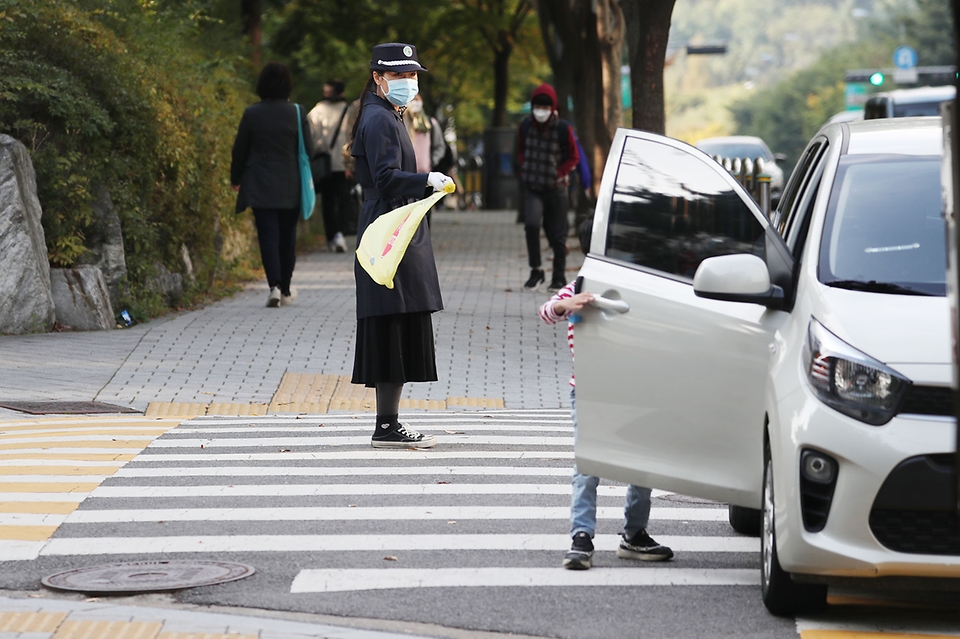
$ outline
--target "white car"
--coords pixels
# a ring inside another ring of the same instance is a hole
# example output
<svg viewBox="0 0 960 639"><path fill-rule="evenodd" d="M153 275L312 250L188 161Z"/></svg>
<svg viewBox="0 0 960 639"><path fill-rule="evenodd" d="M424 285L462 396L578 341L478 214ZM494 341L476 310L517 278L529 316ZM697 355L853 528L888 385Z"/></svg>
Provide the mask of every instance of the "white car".
<svg viewBox="0 0 960 639"><path fill-rule="evenodd" d="M772 613L787 615L825 606L828 585L874 583L878 577L925 577L923 584L960 588L960 526L954 488L955 423L949 311L945 290L945 232L940 193L941 127L939 118L904 118L828 125L806 146L771 223L739 184L706 154L679 141L625 128L616 134L602 179L589 253L581 270L582 289L596 295L576 328L578 436L575 459L580 472L728 503L734 528L761 533L763 602Z"/></svg>
<svg viewBox="0 0 960 639"><path fill-rule="evenodd" d="M778 163L785 161L786 156L780 153L774 154L761 138L753 136L726 136L720 137L705 138L696 142L695 146L712 156L731 159L738 158L755 160L759 158L764 161L764 170L770 177L771 200L776 206L781 196L784 183L784 173Z"/></svg>

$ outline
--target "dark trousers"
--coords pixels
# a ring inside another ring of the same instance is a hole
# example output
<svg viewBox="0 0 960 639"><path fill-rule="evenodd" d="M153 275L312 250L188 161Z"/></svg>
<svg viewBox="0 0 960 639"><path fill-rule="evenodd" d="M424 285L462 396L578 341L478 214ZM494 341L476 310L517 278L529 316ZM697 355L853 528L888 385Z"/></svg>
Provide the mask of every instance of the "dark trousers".
<svg viewBox="0 0 960 639"><path fill-rule="evenodd" d="M553 281L565 280L566 242L568 230L568 202L565 187L536 190L526 185L523 187L524 199L523 213L529 264L531 269L540 269L542 264L540 246L540 228L542 223L548 241L553 253Z"/></svg>
<svg viewBox="0 0 960 639"><path fill-rule="evenodd" d="M300 209L253 209L261 257L269 286L280 288L282 294L288 295L296 258L296 231Z"/></svg>
<svg viewBox="0 0 960 639"><path fill-rule="evenodd" d="M346 233L346 219L348 214L350 181L346 179L344 171L330 173L328 177L315 184L321 200L321 205L325 234L328 241L332 239L337 233Z"/></svg>

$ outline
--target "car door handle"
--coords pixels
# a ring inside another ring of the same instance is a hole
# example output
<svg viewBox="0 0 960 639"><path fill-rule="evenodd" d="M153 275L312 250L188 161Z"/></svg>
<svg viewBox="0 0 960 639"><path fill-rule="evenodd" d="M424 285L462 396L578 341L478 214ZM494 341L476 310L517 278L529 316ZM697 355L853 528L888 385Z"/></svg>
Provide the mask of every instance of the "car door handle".
<svg viewBox="0 0 960 639"><path fill-rule="evenodd" d="M607 298L600 296L596 296L591 303L591 304L599 309L607 311L611 311L622 314L627 312L631 309L627 301Z"/></svg>

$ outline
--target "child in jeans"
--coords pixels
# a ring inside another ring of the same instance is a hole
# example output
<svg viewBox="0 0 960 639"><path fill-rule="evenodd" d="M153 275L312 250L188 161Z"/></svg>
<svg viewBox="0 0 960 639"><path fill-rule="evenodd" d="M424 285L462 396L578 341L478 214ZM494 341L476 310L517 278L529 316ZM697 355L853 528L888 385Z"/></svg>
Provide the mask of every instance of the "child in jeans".
<svg viewBox="0 0 960 639"><path fill-rule="evenodd" d="M563 567L572 570L585 570L590 568L594 547L592 541L596 527L597 489L599 478L579 473L575 467L572 481L571 524L572 546L563 561ZM651 505L649 488L630 485L626 494L624 530L616 555L624 559L655 561L669 560L674 556L671 549L656 542L646 532ZM553 325L577 312L593 300L593 295L588 292L576 292L574 281L563 287L539 308L539 315L544 322ZM581 245L586 253L590 240L590 224L583 224L579 230ZM575 378L570 378L571 391L572 419L576 431ZM567 329L567 339L572 358L574 354L574 322L569 322Z"/></svg>

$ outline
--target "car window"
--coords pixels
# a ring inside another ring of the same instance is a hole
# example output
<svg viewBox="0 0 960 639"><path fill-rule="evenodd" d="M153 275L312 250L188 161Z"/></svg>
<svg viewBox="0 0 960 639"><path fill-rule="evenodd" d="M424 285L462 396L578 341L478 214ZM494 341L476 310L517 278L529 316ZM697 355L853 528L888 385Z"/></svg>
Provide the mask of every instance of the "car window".
<svg viewBox="0 0 960 639"><path fill-rule="evenodd" d="M764 257L764 227L728 180L722 168L713 162L668 145L629 137L625 142L617 174L607 230L606 256L673 275L692 279L701 261L708 257L738 253L749 253Z"/></svg>
<svg viewBox="0 0 960 639"><path fill-rule="evenodd" d="M777 229L782 238L786 238L793 223L799 211L799 198L809 182L815 160L827 146L825 140L819 139L808 145L798 162L784 191L774 218Z"/></svg>
<svg viewBox="0 0 960 639"><path fill-rule="evenodd" d="M899 117L930 116L940 116L940 101L930 101L928 102L900 103L894 102L893 107L893 117Z"/></svg>
<svg viewBox="0 0 960 639"><path fill-rule="evenodd" d="M859 290L945 295L945 254L946 234L941 201L939 156L847 156L841 159L830 197L820 251L819 278L824 284Z"/></svg>
<svg viewBox="0 0 960 639"><path fill-rule="evenodd" d="M761 145L755 143L745 142L716 142L702 141L697 143L697 147L712 156L720 156L726 158L739 158L743 159L747 158L752 159L761 158L767 161L773 161L773 157L771 153Z"/></svg>

